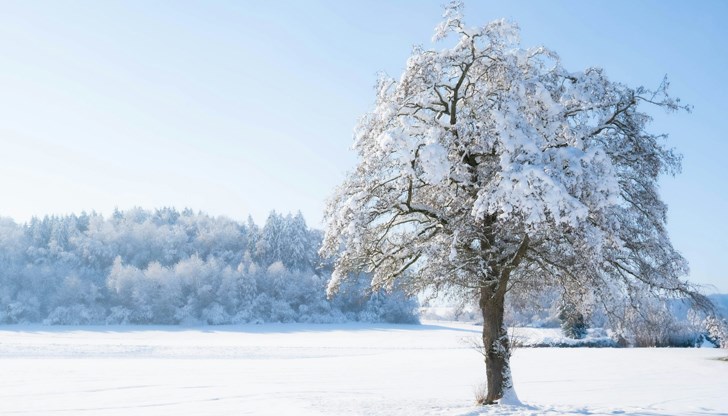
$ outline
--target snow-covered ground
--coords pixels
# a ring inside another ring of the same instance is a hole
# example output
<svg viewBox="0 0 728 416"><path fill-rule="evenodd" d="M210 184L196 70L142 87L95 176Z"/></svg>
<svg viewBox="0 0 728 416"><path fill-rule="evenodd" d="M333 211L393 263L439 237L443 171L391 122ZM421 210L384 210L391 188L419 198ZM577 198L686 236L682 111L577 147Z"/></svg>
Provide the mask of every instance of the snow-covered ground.
<svg viewBox="0 0 728 416"><path fill-rule="evenodd" d="M700 415L728 414L728 362L717 359L728 355L724 349L658 349L520 348L515 350L512 362L517 392L525 406L480 408L472 406L475 388L483 381L484 369L480 355L470 347L480 330L471 324L437 322L417 326L365 324L327 325L277 324L213 327L86 327L0 326L0 415L373 415L583 414Z"/></svg>

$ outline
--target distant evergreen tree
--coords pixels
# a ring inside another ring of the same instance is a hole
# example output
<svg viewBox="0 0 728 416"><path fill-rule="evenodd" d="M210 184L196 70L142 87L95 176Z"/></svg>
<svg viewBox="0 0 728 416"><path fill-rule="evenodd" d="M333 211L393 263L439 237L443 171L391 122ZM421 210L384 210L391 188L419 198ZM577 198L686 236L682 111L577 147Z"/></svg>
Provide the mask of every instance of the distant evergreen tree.
<svg viewBox="0 0 728 416"><path fill-rule="evenodd" d="M577 339L582 339L587 335L588 325L584 316L574 305L566 303L560 308L559 318L561 322L561 328L564 335L570 338Z"/></svg>
<svg viewBox="0 0 728 416"><path fill-rule="evenodd" d="M307 270L312 268L314 260L317 255L316 251L312 250L315 247L312 243L310 232L300 211L298 211L295 217L287 216L285 226L285 240L287 243L283 251L284 256L281 260L286 267L292 270Z"/></svg>
<svg viewBox="0 0 728 416"><path fill-rule="evenodd" d="M271 211L261 232L260 238L257 242L256 249L256 259L263 267L267 267L274 263L282 259L283 243L282 239L285 229L284 218L275 211Z"/></svg>

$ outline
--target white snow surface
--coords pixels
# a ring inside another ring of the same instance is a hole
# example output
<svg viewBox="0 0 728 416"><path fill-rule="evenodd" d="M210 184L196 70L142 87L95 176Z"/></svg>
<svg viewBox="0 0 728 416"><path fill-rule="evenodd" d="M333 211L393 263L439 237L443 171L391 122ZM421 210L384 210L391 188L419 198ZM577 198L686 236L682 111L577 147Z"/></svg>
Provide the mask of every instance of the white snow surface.
<svg viewBox="0 0 728 416"><path fill-rule="evenodd" d="M470 346L481 330L469 323L426 322L422 325L352 324L323 325L293 324L242 325L213 327L117 326L82 327L0 326L0 415L482 415L539 415L543 414L606 415L728 415L728 362L717 359L728 355L728 351L716 349L661 349L517 348L512 358L515 389L523 405L478 407L473 405L475 389L485 380L481 355Z"/></svg>

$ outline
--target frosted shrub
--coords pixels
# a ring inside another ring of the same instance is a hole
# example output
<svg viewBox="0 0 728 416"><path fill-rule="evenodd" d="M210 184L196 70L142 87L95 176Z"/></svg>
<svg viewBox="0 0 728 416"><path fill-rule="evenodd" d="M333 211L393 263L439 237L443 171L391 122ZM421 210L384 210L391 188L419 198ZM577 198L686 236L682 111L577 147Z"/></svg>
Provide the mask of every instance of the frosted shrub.
<svg viewBox="0 0 728 416"><path fill-rule="evenodd" d="M110 308L108 315L105 320L106 325L123 324L127 324L131 322L130 319L132 315L132 311L124 307L120 306L115 306Z"/></svg>
<svg viewBox="0 0 728 416"><path fill-rule="evenodd" d="M83 325L97 323L103 321L103 308L98 308L90 307L86 305L73 305L71 306L61 306L54 309L43 322L44 324L51 325Z"/></svg>
<svg viewBox="0 0 728 416"><path fill-rule="evenodd" d="M231 318L227 314L222 306L218 302L214 302L201 311L201 318L203 322L214 325L225 324L231 322Z"/></svg>
<svg viewBox="0 0 728 416"><path fill-rule="evenodd" d="M4 323L23 323L38 322L41 315L40 310L40 302L38 298L30 293L25 291L22 291L17 294L16 301L8 302L5 306L2 314Z"/></svg>
<svg viewBox="0 0 728 416"><path fill-rule="evenodd" d="M389 294L382 292L376 292L372 294L360 316L362 321L414 324L419 322L417 315L413 312L419 306L415 300L411 298L407 299L402 292L396 292Z"/></svg>
<svg viewBox="0 0 728 416"><path fill-rule="evenodd" d="M561 329L565 336L575 339L583 339L587 334L588 326L584 315L573 306L566 304L562 306L559 316L560 321L561 319Z"/></svg>
<svg viewBox="0 0 728 416"><path fill-rule="evenodd" d="M296 322L298 315L287 301L280 299L276 299L271 302L271 307L270 322L279 322L283 323Z"/></svg>
<svg viewBox="0 0 728 416"><path fill-rule="evenodd" d="M707 338L712 342L721 348L728 348L728 321L715 316L710 316L705 319L704 324L707 334Z"/></svg>

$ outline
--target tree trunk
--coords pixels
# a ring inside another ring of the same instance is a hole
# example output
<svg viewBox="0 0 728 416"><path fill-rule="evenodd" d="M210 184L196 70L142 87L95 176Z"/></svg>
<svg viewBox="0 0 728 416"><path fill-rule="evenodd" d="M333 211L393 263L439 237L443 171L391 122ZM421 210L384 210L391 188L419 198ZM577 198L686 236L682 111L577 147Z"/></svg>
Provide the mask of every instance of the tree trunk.
<svg viewBox="0 0 728 416"><path fill-rule="evenodd" d="M492 285L480 288L480 299L479 303L483 316L483 340L487 381L487 395L483 404L494 404L512 391L512 383L509 360L511 351L506 329L504 325L504 308L505 290L499 290L497 283Z"/></svg>

